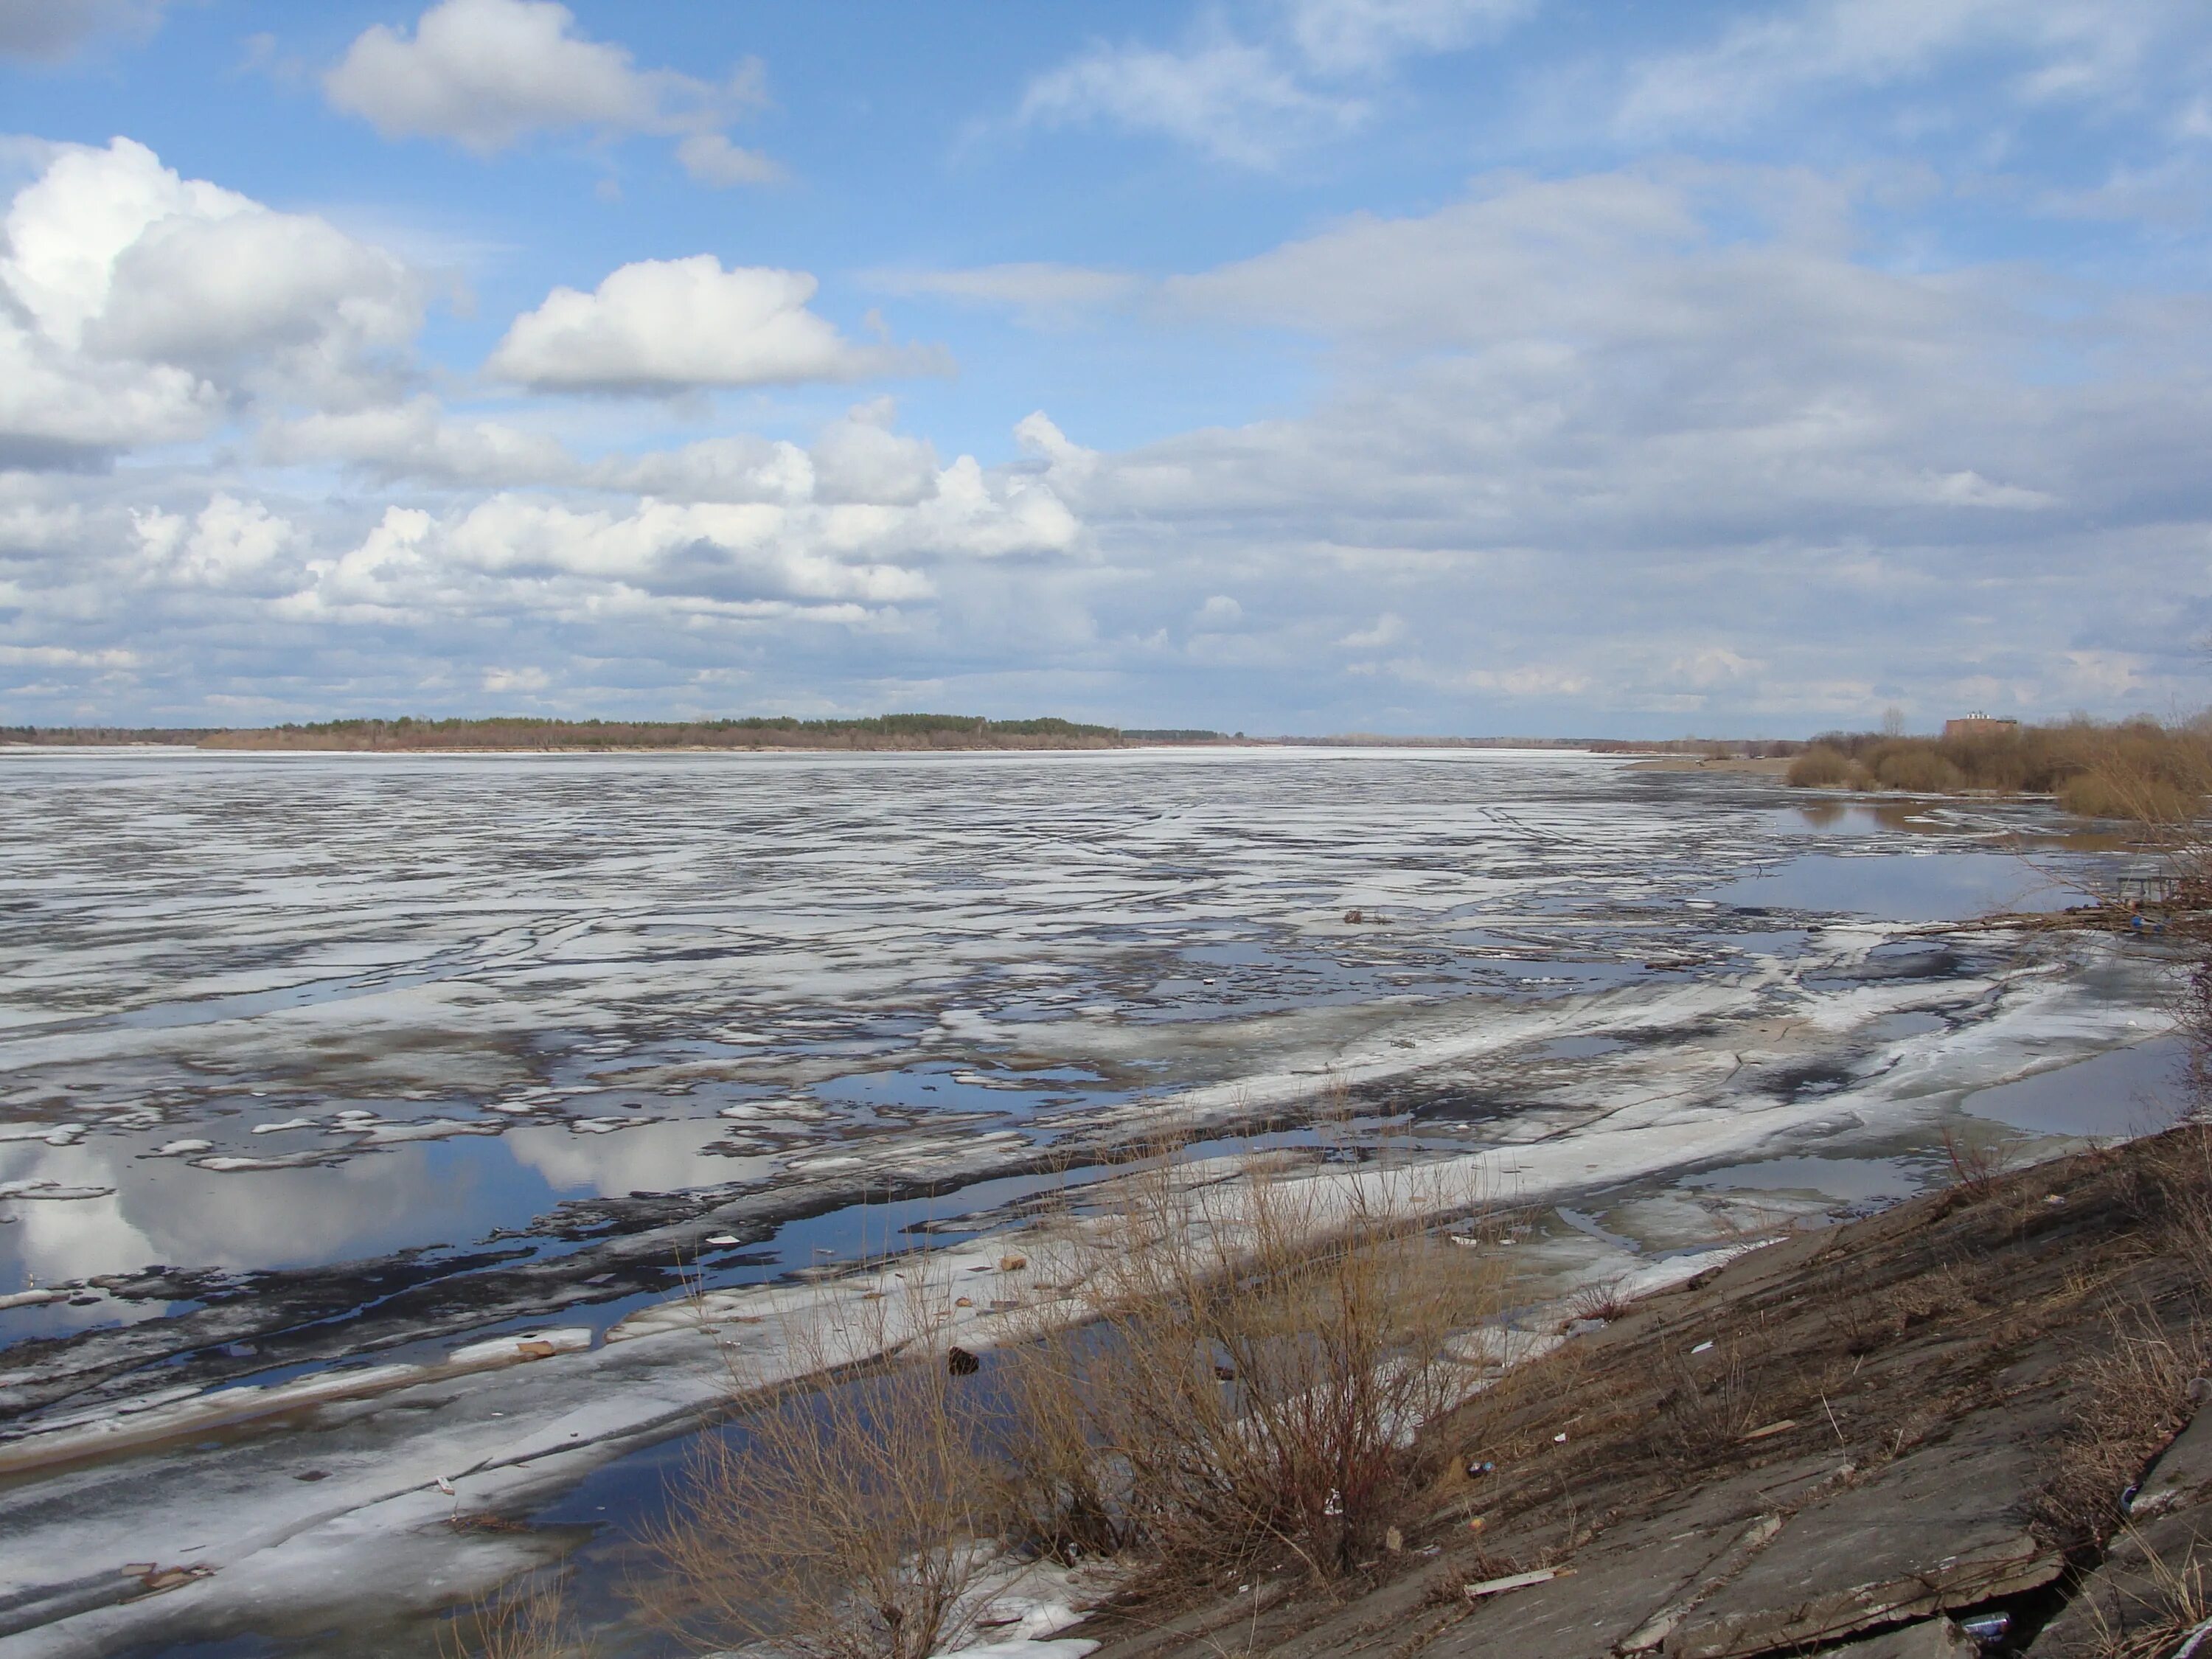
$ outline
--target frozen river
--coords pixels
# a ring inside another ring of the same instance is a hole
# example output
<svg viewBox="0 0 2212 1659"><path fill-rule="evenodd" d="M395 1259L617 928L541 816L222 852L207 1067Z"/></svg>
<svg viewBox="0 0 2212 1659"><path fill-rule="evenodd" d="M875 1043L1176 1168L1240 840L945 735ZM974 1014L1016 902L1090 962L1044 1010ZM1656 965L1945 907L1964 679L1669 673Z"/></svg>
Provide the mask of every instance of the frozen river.
<svg viewBox="0 0 2212 1659"><path fill-rule="evenodd" d="M2149 1036L2166 965L2141 945L1942 924L2069 902L2111 856L2060 837L2046 809L1815 806L1760 778L1638 770L1614 758L1536 751L1221 750L1040 755L389 757L0 750L0 1469L38 1467L0 1495L42 1543L0 1568L0 1653L94 1651L137 1626L71 1577L128 1481L198 1480L222 1457L237 1520L204 1548L222 1571L158 1600L234 1631L279 1618L276 1590L239 1602L258 1559L422 1484L384 1425L385 1486L258 1486L251 1456L163 1441L89 1465L27 1450L233 1389L327 1379L331 1367L442 1362L454 1347L556 1314L593 1362L608 1327L671 1294L679 1264L723 1286L776 1279L858 1254L860 1213L955 1244L1070 1168L1166 1130L1294 1135L1320 1103L1441 1153L1510 1150L1519 1196L1577 1199L1607 1246L1661 1253L1698 1242L1685 1216L1760 1183L1805 1206L1897 1195L1941 1120L2008 1082ZM642 1407L568 1437L614 1445L660 1421ZM2115 1106L2093 1120L2033 1120L2035 1133L2124 1133ZM549 1413L574 1407L550 1378L563 1358L528 1368ZM627 1358L624 1387L652 1391L652 1366Z"/></svg>

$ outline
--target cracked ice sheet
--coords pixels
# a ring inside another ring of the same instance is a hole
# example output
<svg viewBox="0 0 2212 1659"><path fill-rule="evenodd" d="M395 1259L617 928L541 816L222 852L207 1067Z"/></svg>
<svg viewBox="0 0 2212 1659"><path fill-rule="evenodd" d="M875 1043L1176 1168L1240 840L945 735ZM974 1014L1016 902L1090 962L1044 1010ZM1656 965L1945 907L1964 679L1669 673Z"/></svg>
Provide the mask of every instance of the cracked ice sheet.
<svg viewBox="0 0 2212 1659"><path fill-rule="evenodd" d="M562 1200L769 1183L795 1166L898 1174L936 1115L951 1106L1069 1146L1296 1103L1332 1082L1370 1088L1479 1071L1493 1092L1527 1086L1522 1133L1556 1132L1561 1110L1621 1092L1709 1086L1716 1052L1638 1050L1548 1074L1516 1052L1563 1036L1620 1040L1776 1010L1832 1036L1890 1011L1948 1006L1988 980L1805 992L1805 979L1866 955L1894 930L1735 917L1698 894L1775 863L1814 864L1877 910L1900 870L1965 870L1964 893L2002 897L2014 867L1868 816L1778 806L1769 787L1633 774L1587 755L1418 754L412 759L169 756L3 757L25 810L0 831L0 1003L47 1017L0 1039L0 1100L69 1115L43 1135L0 1146L0 1179L113 1194L0 1232L0 1282L64 1282L162 1263L189 1269L337 1265L532 1226ZM112 1302L0 1327L0 1339L159 1311ZM1655 939L1705 948L1701 967L1651 975L1639 963ZM1389 915L1389 927L1343 922L1346 901ZM70 848L68 881L46 882L56 846Z"/></svg>
<svg viewBox="0 0 2212 1659"><path fill-rule="evenodd" d="M46 1107L65 1076L72 1107L118 1109L94 1124L149 1255L198 1267L175 1210L259 1202L286 1189L275 1170L352 1164L388 1198L378 1228L351 1239L319 1216L313 1261L392 1248L388 1217L420 1172L378 1155L410 1134L500 1137L516 1118L550 1118L595 1133L622 1121L692 1121L766 1096L799 1099L764 1139L695 1152L663 1186L710 1187L735 1175L726 1160L836 1140L860 1125L898 1129L842 1083L892 1077L898 1105L924 1116L963 1087L1010 1120L1058 1125L1173 1097L1180 1110L1279 1087L1264 1060L1294 1048L1316 1074L1348 1045L1367 1079L1418 1066L1433 1011L1455 1002L1577 1001L1632 981L1652 930L1719 928L1719 907L1687 895L1764 868L1802 842L1839 871L1879 876L1882 848L1942 853L1938 841L1880 827L1778 832L1772 789L1689 788L1586 756L1428 752L1338 756L500 757L8 757L29 810L0 836L0 884L34 896L0 925L0 1002L34 1016L0 1042L0 1097ZM628 1191L609 1181L550 1192L498 1144L468 1150L511 1204L482 1225L525 1225L561 1196ZM142 1157L183 1139L204 1139L191 1176L154 1188L131 1178ZM326 1124L277 1156L244 1139L306 1107ZM32 851L46 875L57 844L74 848L60 883L14 879ZM46 1279L140 1263L70 1261L23 1261ZM1023 1091L1007 1083L1067 1060L1079 1079ZM1393 914L1389 929L1345 926L1347 903ZM380 1126L340 1127L329 1111L350 1101ZM1973 872L1975 852L1912 861ZM980 1086L959 1084L963 1060L994 1068Z"/></svg>
<svg viewBox="0 0 2212 1659"><path fill-rule="evenodd" d="M340 1618L364 1595L426 1607L471 1595L524 1563L513 1540L455 1540L439 1524L452 1507L512 1510L552 1493L641 1440L675 1431L726 1386L730 1373L682 1304L632 1316L619 1340L586 1352L560 1353L487 1376L418 1383L359 1401L325 1405L299 1425L188 1455L76 1466L0 1496L0 1518L25 1547L10 1553L8 1589L65 1586L83 1577L86 1563L179 1557L216 1565L214 1577L147 1604L82 1614L0 1642L0 1655L82 1653L167 1630L291 1626L313 1611ZM1436 1160L1448 1187L1533 1202L1704 1161L1735 1158L1846 1119L1862 1128L1925 1118L1992 1078L1992 1063L2015 1072L2058 1062L2124 1019L2094 988L2056 971L2012 977L1982 1023L1917 1045L1911 1059L1813 1103L1646 1100L1609 1111L1574 1134ZM735 1343L748 1380L768 1382L793 1364L776 1317L744 1324L748 1309L795 1316L811 1308L848 1322L845 1358L866 1348L876 1328L862 1297L885 1280L881 1271L841 1282L717 1292L708 1310ZM1577 1233L1555 1250L1560 1285L1620 1279L1642 1291L1717 1260L1689 1252L1652 1264ZM936 1256L944 1281L963 1287L986 1283L1002 1250L1037 1250L1021 1232L979 1238ZM1325 1168L1310 1176L1325 1214L1378 1193L1392 1178L1373 1170ZM952 1311L951 1340L988 1347L997 1318L979 1291L975 1307ZM326 1470L329 1478L304 1486L288 1478L305 1467ZM458 1501L435 1491L440 1474L455 1480Z"/></svg>
<svg viewBox="0 0 2212 1659"><path fill-rule="evenodd" d="M1513 1101L1466 1127L1496 1188L1525 1197L1936 1114L1966 1091L2142 1036L2126 1023L2156 1003L2155 969L2111 945L1995 939L1978 963L1917 981L1811 983L1865 963L1899 931L1822 915L1738 916L1699 896L1796 853L1778 792L1751 784L1637 779L1588 756L1417 755L424 762L82 758L36 775L27 840L0 832L0 1005L37 1016L0 1036L0 1112L69 1133L0 1145L0 1177L118 1189L109 1198L16 1205L0 1245L41 1277L167 1262L339 1261L520 1220L566 1195L774 1180L807 1160L894 1171L942 1097L1000 1099L1006 1124L1096 1139L1300 1101L1334 1077L1370 1090L1472 1079ZM1885 872L1939 861L1968 878L1931 888L2003 899L1989 866L1893 829L1820 830L1819 884L1859 882L1861 907L1881 911ZM220 1159L266 1155L254 1125L316 1117L305 1168L222 1171L153 1158L187 1124ZM646 1388L598 1441L544 1465L572 1470L653 1424ZM1851 1086L1803 1099L1777 1081L1801 1061L1841 1060ZM343 1512L351 1539L409 1537L373 1490ZM170 1452L131 1462L189 1490L225 1454ZM1932 1010L1943 1031L1899 1044L1859 1042L1868 1023ZM274 1475L240 1480L229 1535L243 1539ZM78 862L53 892L20 878L58 845ZM1531 1058L1563 1036L1621 1046L1567 1063ZM368 1126L447 1133L477 1109L482 1132L424 1144ZM137 864L101 860L100 834L154 848ZM770 1133L735 1158L709 1144L760 1122ZM373 1411L405 1463L414 1419ZM73 1323L116 1317L112 1304L33 1310ZM509 1378L454 1387L505 1408ZM1344 923L1352 903L1389 915L1389 928ZM1692 966L1647 974L1655 946ZM889 1097L829 1085L896 1080Z"/></svg>

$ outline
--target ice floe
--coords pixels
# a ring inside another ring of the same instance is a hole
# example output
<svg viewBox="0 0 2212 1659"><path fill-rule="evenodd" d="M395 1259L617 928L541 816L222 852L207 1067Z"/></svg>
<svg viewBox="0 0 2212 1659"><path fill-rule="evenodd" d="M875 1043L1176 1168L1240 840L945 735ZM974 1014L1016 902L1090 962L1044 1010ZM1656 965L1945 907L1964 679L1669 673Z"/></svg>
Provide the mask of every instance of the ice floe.
<svg viewBox="0 0 2212 1659"><path fill-rule="evenodd" d="M439 1249L526 1257L472 1332L407 1327L380 1289L320 1325L380 1346L357 1364L175 1384L157 1364L191 1329L229 1346L264 1340L231 1280L152 1276L141 1300L177 1329L93 1333L116 1357L100 1387L8 1425L0 1466L40 1473L0 1494L7 1655L115 1650L192 1621L466 1598L557 1546L449 1532L453 1507L524 1507L696 1417L728 1387L732 1354L759 1380L790 1360L784 1320L828 1320L855 1352L895 1328L896 1277L851 1259L873 1193L943 1190L972 1235L912 1268L961 1279L944 1312L972 1347L1074 1292L1047 1273L1005 1274L1049 1180L1164 1131L1219 1135L1297 1121L1319 1101L1394 1121L1433 1162L1501 1202L1566 1205L1598 1218L1515 1244L1560 1281L1638 1291L1706 1261L1698 1218L1741 1230L1755 1207L1702 1189L1592 1200L1664 1173L1923 1136L1977 1091L2141 1040L2161 1001L2161 962L2134 945L1960 926L2018 885L1983 839L2033 821L2002 809L1929 835L1873 823L1802 826L1756 781L1635 775L1592 757L1425 752L1394 756L751 759L245 763L196 757L14 760L0 876L29 908L0 912L0 983L17 1018L0 1036L0 1269L42 1289L0 1297L0 1337L118 1317L127 1287L76 1306L88 1275L328 1270L435 1276ZM641 1297L625 1274L769 1238L784 1216L843 1204L849 1232L804 1232L689 1297ZM214 1569L149 1603L86 1605L92 1577L149 1558ZM314 1148L264 1157L253 1134L322 1128ZM1080 1647L1021 1624L1024 1659ZM1882 883L1910 865L1909 903L1883 913ZM1351 1165L1319 1173L1350 1199L1370 1177ZM1817 1218L1817 1194L1771 1209ZM1499 1359L1543 1333L1498 1335ZM119 864L118 825L144 850Z"/></svg>

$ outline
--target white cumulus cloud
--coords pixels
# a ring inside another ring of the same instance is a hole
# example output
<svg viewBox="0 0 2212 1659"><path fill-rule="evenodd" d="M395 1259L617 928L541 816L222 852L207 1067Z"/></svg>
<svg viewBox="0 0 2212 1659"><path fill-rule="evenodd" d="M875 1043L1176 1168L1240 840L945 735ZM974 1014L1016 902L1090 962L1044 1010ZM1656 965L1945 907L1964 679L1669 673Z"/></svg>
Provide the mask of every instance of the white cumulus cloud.
<svg viewBox="0 0 2212 1659"><path fill-rule="evenodd" d="M827 426L817 436L811 452L816 500L827 503L853 502L911 505L927 499L938 492L937 453L928 441L899 434L892 429L896 404L885 396L854 408L845 417Z"/></svg>
<svg viewBox="0 0 2212 1659"><path fill-rule="evenodd" d="M847 380L930 366L927 354L855 343L809 307L819 284L806 272L756 267L723 268L711 254L677 259L638 261L616 269L590 294L557 287L537 309L517 318L485 365L494 376L539 389L612 392L662 392L693 386L732 386Z"/></svg>
<svg viewBox="0 0 2212 1659"><path fill-rule="evenodd" d="M404 401L264 421L255 437L258 456L279 465L330 459L350 464L387 481L407 478L495 486L520 483L557 483L580 480L586 471L567 448L553 437L492 420L452 419L435 397L421 392Z"/></svg>
<svg viewBox="0 0 2212 1659"><path fill-rule="evenodd" d="M572 12L556 0L441 0L420 15L410 35L385 24L372 25L354 40L342 60L323 77L325 94L333 107L367 118L386 137L421 137L448 139L478 155L491 155L536 133L568 130L682 136L676 158L694 179L715 187L769 182L781 176L781 167L763 155L738 147L717 129L762 99L760 65L747 59L719 82L669 69L640 69L627 48L580 33Z"/></svg>
<svg viewBox="0 0 2212 1659"><path fill-rule="evenodd" d="M250 399L357 402L374 394L404 358L422 319L422 288L403 262L312 216L280 213L206 181L184 179L142 144L119 137L106 147L47 145L44 170L13 198L0 227L0 456L106 451L199 435Z"/></svg>
<svg viewBox="0 0 2212 1659"><path fill-rule="evenodd" d="M217 492L196 515L189 516L155 509L134 515L134 522L149 573L179 584L219 587L251 584L301 540L295 526L258 501L246 501L226 492Z"/></svg>

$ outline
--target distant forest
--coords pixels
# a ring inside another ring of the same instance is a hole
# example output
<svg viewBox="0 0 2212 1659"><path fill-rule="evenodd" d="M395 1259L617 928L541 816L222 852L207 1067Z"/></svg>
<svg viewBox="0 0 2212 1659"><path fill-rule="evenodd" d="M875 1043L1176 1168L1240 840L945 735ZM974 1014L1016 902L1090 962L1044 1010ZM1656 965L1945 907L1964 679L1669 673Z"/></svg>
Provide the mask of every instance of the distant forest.
<svg viewBox="0 0 2212 1659"><path fill-rule="evenodd" d="M564 720L529 717L352 719L256 727L0 726L0 745L99 746L161 744L222 750L325 751L760 750L1052 750L1254 743L1310 747L1352 746L1577 748L1600 753L1686 753L1718 758L1792 756L1805 746L1792 741L1691 738L1643 741L1601 738L1421 737L1367 733L1252 738L1203 728L1120 728L1048 717L1003 720L960 714L895 714L860 718L807 720L782 715L682 721Z"/></svg>
<svg viewBox="0 0 2212 1659"><path fill-rule="evenodd" d="M212 749L270 750L641 750L670 749L999 750L1090 749L1164 743L1208 744L1224 740L1211 731L1130 732L1049 717L1007 720L957 714L895 714L845 720L757 717L691 721L558 720L523 717L476 719L359 719L241 728L0 727L0 744L54 745L178 744Z"/></svg>

